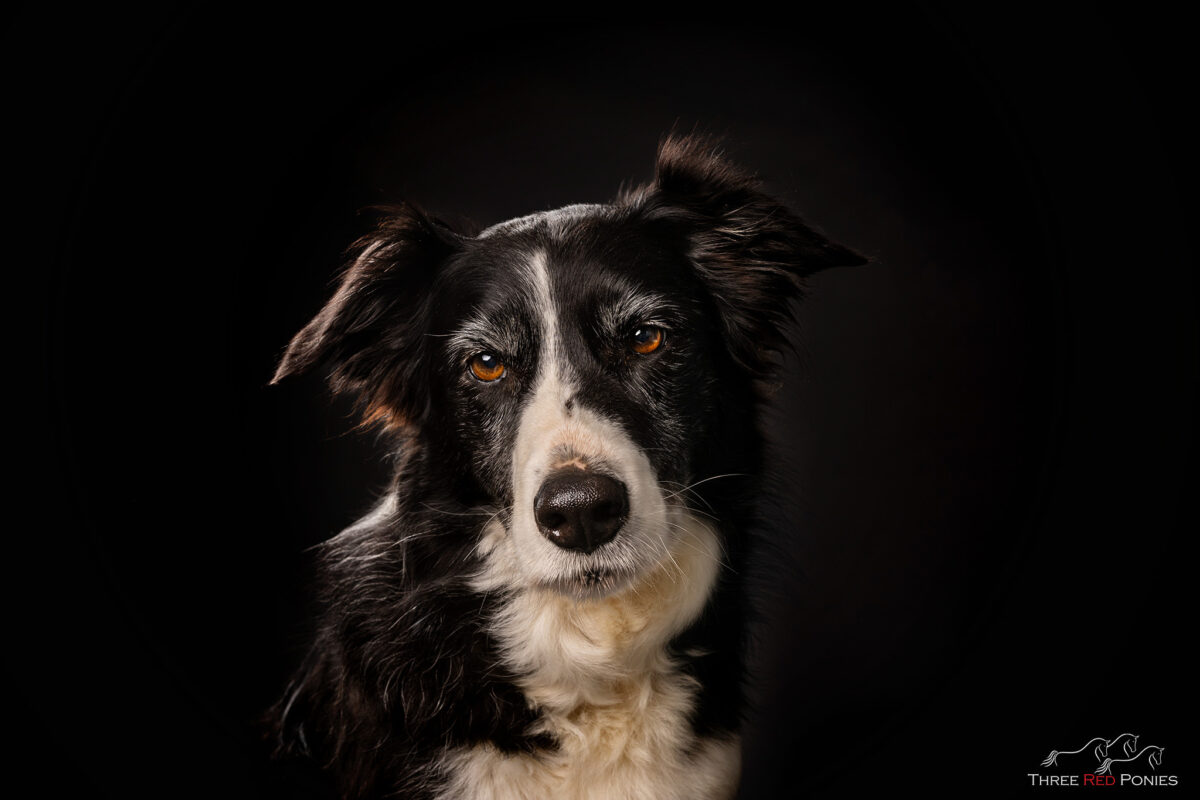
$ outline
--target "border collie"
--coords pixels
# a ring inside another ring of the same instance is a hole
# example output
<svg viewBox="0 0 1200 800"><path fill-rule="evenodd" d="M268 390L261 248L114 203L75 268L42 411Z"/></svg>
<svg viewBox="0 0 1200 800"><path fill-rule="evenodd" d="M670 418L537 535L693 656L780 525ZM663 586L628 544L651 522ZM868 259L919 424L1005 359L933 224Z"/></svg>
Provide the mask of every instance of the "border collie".
<svg viewBox="0 0 1200 800"><path fill-rule="evenodd" d="M373 233L358 241L335 296L290 343L273 381L314 368L324 369L334 392L357 397L366 421L388 432L398 463L390 488L371 513L323 545L319 564L323 610L309 655L273 712L281 752L315 758L347 797L689 800L732 797L738 788L745 598L742 590L764 448L757 413L805 276L822 268L863 263L862 256L826 240L720 156L708 138L671 136L660 145L654 179L607 204L574 205L503 222L476 233L459 231L409 205L392 208Z"/></svg>

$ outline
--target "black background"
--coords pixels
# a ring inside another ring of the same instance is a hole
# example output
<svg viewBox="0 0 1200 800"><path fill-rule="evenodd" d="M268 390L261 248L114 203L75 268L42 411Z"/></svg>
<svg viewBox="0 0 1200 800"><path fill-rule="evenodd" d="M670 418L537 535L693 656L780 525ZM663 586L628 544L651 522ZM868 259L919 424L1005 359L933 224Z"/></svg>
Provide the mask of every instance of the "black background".
<svg viewBox="0 0 1200 800"><path fill-rule="evenodd" d="M612 197L621 181L648 179L657 138L673 127L724 133L728 152L832 237L872 257L871 266L818 275L799 314L798 349L769 415L777 462L768 536L781 552L756 579L764 602L754 660L758 703L745 730L745 797L839 797L911 787L924 794L1019 795L1047 752L1130 730L1166 748L1163 771L1192 782L1190 564L1181 550L1195 528L1196 305L1192 137L1184 122L1195 92L1181 22L1142 11L1134 19L1082 6L1054 13L1005 5L967 14L931 6L851 7L745 18L727 8L712 18L625 13L604 19L506 18L401 10L324 13L39 10L14 13L3 22L11 198L21 211L6 238L10 347L11 438L34 438L33 459L18 454L7 563L9 775L38 775L45 792L97 797L305 797L304 778L269 767L253 724L296 663L309 613L304 550L361 514L386 477L381 453L313 378L266 388L280 350L327 296L344 247L366 228L360 207L402 198L486 224L534 210Z"/></svg>

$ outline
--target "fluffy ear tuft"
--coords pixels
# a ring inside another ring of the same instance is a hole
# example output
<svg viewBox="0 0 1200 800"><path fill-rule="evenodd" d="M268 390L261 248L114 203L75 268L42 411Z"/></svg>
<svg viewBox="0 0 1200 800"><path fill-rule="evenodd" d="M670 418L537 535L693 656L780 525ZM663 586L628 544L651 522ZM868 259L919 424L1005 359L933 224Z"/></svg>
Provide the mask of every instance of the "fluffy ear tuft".
<svg viewBox="0 0 1200 800"><path fill-rule="evenodd" d="M420 388L424 347L423 338L428 322L427 293L439 266L459 249L462 239L442 223L408 204L375 210L384 213L373 232L359 239L350 249L351 260L340 281L337 291L311 322L292 339L272 379L271 384L319 366L328 368L328 380L333 392L353 394L365 411L365 422L396 426L423 414L426 393Z"/></svg>
<svg viewBox="0 0 1200 800"><path fill-rule="evenodd" d="M769 373L774 363L769 354L783 345L785 325L791 320L790 301L801 294L805 277L824 268L865 264L867 259L849 249L832 242L808 227L797 215L761 190L759 182L722 158L716 141L704 135L666 137L659 147L654 182L628 192L618 202L651 221L667 225L684 238L689 257L708 286L720 312L735 360L760 377Z"/></svg>

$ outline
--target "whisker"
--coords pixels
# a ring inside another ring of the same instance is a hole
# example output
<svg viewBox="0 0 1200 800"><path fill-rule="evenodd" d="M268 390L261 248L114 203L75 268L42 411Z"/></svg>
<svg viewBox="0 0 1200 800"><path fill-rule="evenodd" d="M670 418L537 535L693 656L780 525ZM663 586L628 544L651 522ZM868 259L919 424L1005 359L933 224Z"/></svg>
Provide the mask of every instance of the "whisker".
<svg viewBox="0 0 1200 800"><path fill-rule="evenodd" d="M743 473L728 473L726 474L715 475L695 482L672 494L665 496L664 499L669 499L702 484L722 478L735 477L749 477Z"/></svg>
<svg viewBox="0 0 1200 800"><path fill-rule="evenodd" d="M654 541L654 546L661 551L674 566L679 578L687 576L665 543L661 541ZM668 575L670 575L673 584L678 584L677 576L668 571Z"/></svg>
<svg viewBox="0 0 1200 800"><path fill-rule="evenodd" d="M718 564L727 569L734 574L738 574L736 570L729 564L718 554L714 554L709 551L695 545L685 536L678 539L679 543L692 549L697 552L714 559ZM686 532L690 532L688 528L678 523L668 521L667 524L680 530Z"/></svg>
<svg viewBox="0 0 1200 800"><path fill-rule="evenodd" d="M469 512L455 512L437 508L426 503L422 502L421 506L433 512L449 516L486 516L490 513L485 510Z"/></svg>
<svg viewBox="0 0 1200 800"><path fill-rule="evenodd" d="M692 496L704 504L710 511L713 510L712 505L701 494L682 484L674 481L660 481L661 483L680 487L677 492L687 492Z"/></svg>
<svg viewBox="0 0 1200 800"><path fill-rule="evenodd" d="M704 511L695 508L687 504L685 500L674 507L679 508L691 515L695 515L707 518L717 523L720 523L720 519L714 515Z"/></svg>

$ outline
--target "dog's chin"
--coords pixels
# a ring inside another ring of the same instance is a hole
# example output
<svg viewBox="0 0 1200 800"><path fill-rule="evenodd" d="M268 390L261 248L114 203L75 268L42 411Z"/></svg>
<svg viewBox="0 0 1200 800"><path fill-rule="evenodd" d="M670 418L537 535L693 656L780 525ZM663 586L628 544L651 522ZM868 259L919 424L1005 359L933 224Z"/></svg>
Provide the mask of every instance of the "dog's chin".
<svg viewBox="0 0 1200 800"><path fill-rule="evenodd" d="M547 582L545 587L574 599L584 601L599 600L619 594L632 585L637 577L637 573L633 571L608 567L587 567Z"/></svg>

